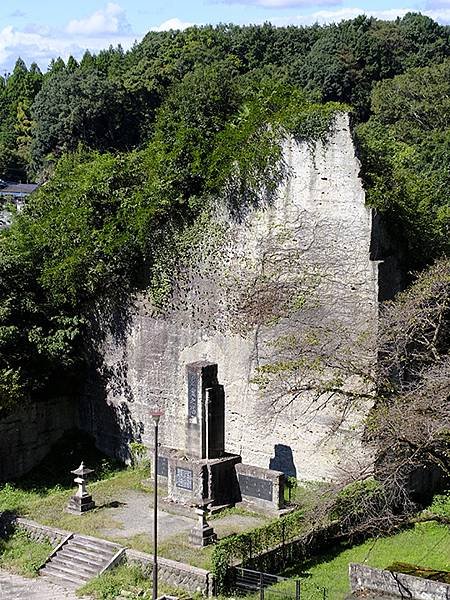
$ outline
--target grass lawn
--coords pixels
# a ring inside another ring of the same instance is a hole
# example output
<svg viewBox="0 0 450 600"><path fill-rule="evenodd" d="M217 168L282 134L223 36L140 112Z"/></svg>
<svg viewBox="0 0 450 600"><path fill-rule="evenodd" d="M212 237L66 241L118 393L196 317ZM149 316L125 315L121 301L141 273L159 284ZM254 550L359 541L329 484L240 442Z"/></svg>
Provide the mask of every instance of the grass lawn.
<svg viewBox="0 0 450 600"><path fill-rule="evenodd" d="M142 482L149 474L143 469L124 469L112 473L106 478L90 483L88 487L96 502L96 508L81 516L68 514L64 510L76 487L62 488L57 486L49 488L7 484L0 488L0 511L9 511L44 525L88 535L99 536L140 551L153 553L152 536L143 533L129 537L115 537L101 534L99 530L121 528L122 524L113 519L108 508L112 502L123 500L131 489L147 493L150 505L153 500L153 492L147 481L143 486ZM159 543L159 554L164 557L207 569L211 567L212 546L201 549L193 548L188 542L188 532L181 532ZM213 525L215 520L221 537L234 533L250 529L253 525L244 526L240 523L219 524L220 519L229 518L234 515L238 521L253 515L247 511L237 508L220 513L211 520ZM258 516L261 524L269 519L264 516Z"/></svg>
<svg viewBox="0 0 450 600"><path fill-rule="evenodd" d="M35 577L39 569L45 561L52 549L50 543L41 542L37 542L28 537L24 531L16 531L12 536L7 539L0 539L0 567L23 576L30 577Z"/></svg>
<svg viewBox="0 0 450 600"><path fill-rule="evenodd" d="M88 489L95 498L98 507L82 516L72 515L64 512L70 497L75 492L75 487L63 489L59 487L47 488L26 488L7 484L0 488L0 511L10 511L20 516L28 518L42 524L87 535L94 535L99 529L120 527L120 523L114 522L108 514L108 506L112 502L119 500L123 494L130 489L151 492L151 488L142 486L141 481L147 473L138 469L126 469L115 472L106 478L89 484Z"/></svg>
<svg viewBox="0 0 450 600"><path fill-rule="evenodd" d="M302 600L320 600L324 599L323 588L327 590L327 598L335 600L343 600L349 592L348 575L348 565L353 562L366 564L373 567L384 568L391 566L395 562L403 562L443 570L450 570L450 527L432 522L417 524L411 528L389 537L369 540L361 544L349 548L341 547L320 556L320 562L312 561L287 570L283 575L289 577L301 577Z"/></svg>
<svg viewBox="0 0 450 600"><path fill-rule="evenodd" d="M101 575L95 578L76 591L77 596L87 596L96 600L114 600L119 596L124 596L130 600L152 599L152 578L147 575L137 566L120 565L112 570ZM193 597L192 595L182 590L173 588L167 585L162 582L158 582L158 594L176 595L181 600L186 600ZM201 598L201 594L194 594L195 597Z"/></svg>

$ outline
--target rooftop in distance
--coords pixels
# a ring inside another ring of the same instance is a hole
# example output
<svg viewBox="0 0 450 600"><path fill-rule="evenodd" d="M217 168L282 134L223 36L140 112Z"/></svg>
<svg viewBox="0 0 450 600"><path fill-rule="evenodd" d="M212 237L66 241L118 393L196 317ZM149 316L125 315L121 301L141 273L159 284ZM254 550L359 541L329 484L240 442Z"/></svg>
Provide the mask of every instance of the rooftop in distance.
<svg viewBox="0 0 450 600"><path fill-rule="evenodd" d="M38 184L34 183L25 183L7 182L0 179L0 196L7 196L22 197L27 195L31 193L37 189Z"/></svg>

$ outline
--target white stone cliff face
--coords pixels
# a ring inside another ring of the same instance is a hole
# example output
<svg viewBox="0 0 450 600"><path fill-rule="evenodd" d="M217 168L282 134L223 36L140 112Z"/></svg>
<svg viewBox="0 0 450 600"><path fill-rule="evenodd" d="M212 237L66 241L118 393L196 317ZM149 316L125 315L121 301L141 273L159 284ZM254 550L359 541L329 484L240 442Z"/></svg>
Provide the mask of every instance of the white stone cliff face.
<svg viewBox="0 0 450 600"><path fill-rule="evenodd" d="M368 458L361 441L362 422L371 402L357 402L342 420L342 407L322 396L311 405L312 395L306 391L294 399L287 394L276 401L254 383L258 367L277 360L276 340L308 326L308 318L315 328L335 329L337 339L343 327L355 339L362 335L371 340L376 333L378 314L378 267L369 257L372 230L371 211L367 208L347 115L336 116L334 127L327 144L319 142L312 148L291 140L285 144L284 155L290 174L273 205L251 211L242 222L226 221L228 229L223 242L203 265L191 269L164 316L152 317L144 300L139 300L124 340L108 339L104 352L104 360L110 374L105 400L87 392L85 403L84 426L95 434L99 445L109 452L124 453L125 443L135 436L152 447L153 428L148 409L155 404L165 407L165 415L161 422L161 443L179 449L186 448L187 394L186 364L204 360L217 364L219 383L224 386L226 418L226 451L242 455L243 462L257 466L277 468L302 479L334 478L351 463L354 467ZM343 383L350 389L363 389L363 382L354 376ZM375 359L374 346L368 348L363 360L368 368ZM298 309L294 318L288 306Z"/></svg>

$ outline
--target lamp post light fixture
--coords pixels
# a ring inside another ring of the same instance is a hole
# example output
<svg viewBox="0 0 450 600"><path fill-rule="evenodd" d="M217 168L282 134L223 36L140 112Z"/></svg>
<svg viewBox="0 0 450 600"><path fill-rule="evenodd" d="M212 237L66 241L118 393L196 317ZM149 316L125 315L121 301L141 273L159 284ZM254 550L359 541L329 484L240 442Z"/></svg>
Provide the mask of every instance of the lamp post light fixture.
<svg viewBox="0 0 450 600"><path fill-rule="evenodd" d="M154 521L153 525L154 529L153 534L154 547L153 552L153 570L152 574L153 584L152 596L153 600L157 600L158 582L157 546L157 505L158 495L157 486L158 482L157 478L158 472L158 430L160 418L164 415L164 411L156 406L150 411L154 424Z"/></svg>

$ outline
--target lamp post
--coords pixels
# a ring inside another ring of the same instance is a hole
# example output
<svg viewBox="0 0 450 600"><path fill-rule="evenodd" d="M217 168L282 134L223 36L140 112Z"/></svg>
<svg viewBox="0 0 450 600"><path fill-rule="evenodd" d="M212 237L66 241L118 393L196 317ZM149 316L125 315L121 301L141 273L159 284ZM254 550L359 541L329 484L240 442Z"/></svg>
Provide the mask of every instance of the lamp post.
<svg viewBox="0 0 450 600"><path fill-rule="evenodd" d="M153 587L152 596L153 600L157 599L158 576L157 551L157 483L158 485L157 476L158 454L158 427L160 418L164 415L164 411L157 407L156 407L150 411L154 424L154 521L153 525L154 529L153 534L154 547L153 554L153 573L152 571Z"/></svg>

